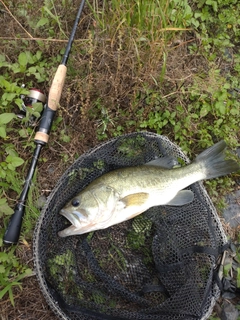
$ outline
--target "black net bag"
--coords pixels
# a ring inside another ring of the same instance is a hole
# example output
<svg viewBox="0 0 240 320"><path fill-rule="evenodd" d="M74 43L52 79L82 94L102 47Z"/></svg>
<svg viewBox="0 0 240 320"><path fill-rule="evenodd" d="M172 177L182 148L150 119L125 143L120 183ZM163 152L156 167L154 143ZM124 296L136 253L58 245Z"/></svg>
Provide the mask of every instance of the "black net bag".
<svg viewBox="0 0 240 320"><path fill-rule="evenodd" d="M57 233L69 225L68 220L59 214L60 209L92 181L102 174L121 167L141 165L158 157L169 155L189 164L189 160L178 147L166 137L151 133L141 132L121 136L101 144L79 157L60 179L49 197L36 226L34 236L34 259L36 274L42 291L50 307L60 319L82 320L109 319L113 320L144 319L179 320L208 319L220 292L217 282L217 271L222 252L227 240L216 211L202 183L195 183L188 188L194 192L194 202L180 207L162 206L152 208L135 218L105 229L81 235L60 238Z"/></svg>

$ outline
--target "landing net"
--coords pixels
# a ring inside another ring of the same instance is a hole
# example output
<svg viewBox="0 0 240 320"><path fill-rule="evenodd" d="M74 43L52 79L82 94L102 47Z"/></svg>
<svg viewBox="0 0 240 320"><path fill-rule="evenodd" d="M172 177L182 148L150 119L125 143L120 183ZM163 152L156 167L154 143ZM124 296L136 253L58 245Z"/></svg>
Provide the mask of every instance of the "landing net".
<svg viewBox="0 0 240 320"><path fill-rule="evenodd" d="M61 208L93 180L105 173L121 167L141 165L158 157L169 155L188 164L189 160L183 153L181 149L164 136L143 132L120 136L104 143L83 154L62 176L49 197L35 229L34 240L34 256L35 268L40 287L50 307L60 319L83 320L107 319L130 320L139 319L184 320L208 319L219 294L216 277L223 246L226 244L227 240L216 211L202 183L195 183L188 188L194 192L194 202L180 207L161 206L152 208L135 218L106 229L87 234L60 238L57 233L70 225L66 218L58 214Z"/></svg>

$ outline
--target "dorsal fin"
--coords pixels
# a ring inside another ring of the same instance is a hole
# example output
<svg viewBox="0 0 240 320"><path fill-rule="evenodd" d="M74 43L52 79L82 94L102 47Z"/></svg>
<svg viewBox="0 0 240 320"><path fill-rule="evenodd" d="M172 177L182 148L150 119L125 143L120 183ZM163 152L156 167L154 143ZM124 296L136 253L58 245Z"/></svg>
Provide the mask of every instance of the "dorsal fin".
<svg viewBox="0 0 240 320"><path fill-rule="evenodd" d="M175 167L178 167L179 165L178 161L173 157L169 156L165 156L165 157L155 159L145 164L147 166L155 166L160 167L166 169L171 169Z"/></svg>

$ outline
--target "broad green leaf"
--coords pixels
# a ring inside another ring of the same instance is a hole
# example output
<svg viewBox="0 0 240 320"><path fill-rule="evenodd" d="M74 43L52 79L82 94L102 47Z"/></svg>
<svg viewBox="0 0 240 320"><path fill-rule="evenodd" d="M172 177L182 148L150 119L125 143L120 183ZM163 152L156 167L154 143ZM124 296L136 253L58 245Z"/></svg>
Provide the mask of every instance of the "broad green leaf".
<svg viewBox="0 0 240 320"><path fill-rule="evenodd" d="M21 137L23 138L27 138L28 136L27 130L25 129L20 129L22 130L18 130L20 131L18 132Z"/></svg>
<svg viewBox="0 0 240 320"><path fill-rule="evenodd" d="M5 202L5 203L0 204L0 217L4 216L5 215L9 215L13 214L14 210L10 207L9 206L6 201ZM5 199L0 199L2 200L7 200Z"/></svg>
<svg viewBox="0 0 240 320"><path fill-rule="evenodd" d="M0 178L5 179L6 177L6 171L4 169L0 167ZM0 185L1 187L1 183Z"/></svg>
<svg viewBox="0 0 240 320"><path fill-rule="evenodd" d="M27 268L24 273L25 273L26 276L32 275L33 273L32 269L28 268Z"/></svg>
<svg viewBox="0 0 240 320"><path fill-rule="evenodd" d="M6 163L7 162L13 166L13 167L17 167L23 164L24 162L24 160L23 159L19 157L13 156L8 155L6 159Z"/></svg>
<svg viewBox="0 0 240 320"><path fill-rule="evenodd" d="M7 166L8 169L12 171L15 171L15 168L10 162Z"/></svg>
<svg viewBox="0 0 240 320"><path fill-rule="evenodd" d="M2 265L0 265L0 273L4 273L5 271L5 267Z"/></svg>
<svg viewBox="0 0 240 320"><path fill-rule="evenodd" d="M208 114L209 110L208 106L204 105L203 106L200 111L200 117L204 117Z"/></svg>
<svg viewBox="0 0 240 320"><path fill-rule="evenodd" d="M239 114L239 109L238 108L234 108L230 110L231 115L236 116L240 115Z"/></svg>
<svg viewBox="0 0 240 320"><path fill-rule="evenodd" d="M5 56L1 54L0 55L0 62L4 62L5 60Z"/></svg>
<svg viewBox="0 0 240 320"><path fill-rule="evenodd" d="M35 55L38 60L40 60L42 56L42 53L39 49L36 53L36 55Z"/></svg>
<svg viewBox="0 0 240 320"><path fill-rule="evenodd" d="M216 109L220 111L219 112L222 114L225 114L226 112L226 106L224 101L217 101L215 104Z"/></svg>
<svg viewBox="0 0 240 320"><path fill-rule="evenodd" d="M6 88L6 90L9 90L10 89L10 85L11 85L9 81L8 81L4 78L1 76L0 80L1 86L2 88Z"/></svg>
<svg viewBox="0 0 240 320"><path fill-rule="evenodd" d="M16 149L15 151L12 145L11 145L7 147L6 146L5 150L8 155L14 156L18 156L18 152L17 154Z"/></svg>
<svg viewBox="0 0 240 320"><path fill-rule="evenodd" d="M0 115L0 125L2 124L6 124L10 122L13 118L16 118L16 115L13 113L4 113Z"/></svg>
<svg viewBox="0 0 240 320"><path fill-rule="evenodd" d="M223 123L223 119L221 118L219 119L215 122L216 125L219 126Z"/></svg>
<svg viewBox="0 0 240 320"><path fill-rule="evenodd" d="M6 131L5 126L0 126L0 137L2 138L6 138Z"/></svg>
<svg viewBox="0 0 240 320"><path fill-rule="evenodd" d="M35 102L37 103L33 103L32 107L34 111L34 112L38 112L41 113L43 109L43 104L39 102Z"/></svg>
<svg viewBox="0 0 240 320"><path fill-rule="evenodd" d="M0 205L2 205L6 203L7 202L6 198L2 198L1 200L0 198Z"/></svg>
<svg viewBox="0 0 240 320"><path fill-rule="evenodd" d="M9 259L9 257L7 253L5 252L0 252L0 261L3 262L10 260Z"/></svg>
<svg viewBox="0 0 240 320"><path fill-rule="evenodd" d="M18 64L19 63L15 63L11 65L11 68L14 73L18 73L22 71L24 69L25 69L25 65L24 68Z"/></svg>
<svg viewBox="0 0 240 320"><path fill-rule="evenodd" d="M38 21L38 22L36 26L37 28L45 25L49 23L49 19L44 17L42 18Z"/></svg>
<svg viewBox="0 0 240 320"><path fill-rule="evenodd" d="M12 102L15 97L16 97L16 93L10 92L5 92L2 96L2 100L5 101L3 100L7 101ZM8 90L11 91L12 91L11 86L10 86Z"/></svg>
<svg viewBox="0 0 240 320"><path fill-rule="evenodd" d="M22 52L19 54L18 61L21 66L26 66L28 62L28 58L25 52Z"/></svg>
<svg viewBox="0 0 240 320"><path fill-rule="evenodd" d="M35 66L31 66L33 67L28 68L28 75L34 74L36 72L37 68Z"/></svg>
<svg viewBox="0 0 240 320"><path fill-rule="evenodd" d="M22 109L22 104L23 102L21 98L16 98L15 101L14 101L19 108L21 111Z"/></svg>

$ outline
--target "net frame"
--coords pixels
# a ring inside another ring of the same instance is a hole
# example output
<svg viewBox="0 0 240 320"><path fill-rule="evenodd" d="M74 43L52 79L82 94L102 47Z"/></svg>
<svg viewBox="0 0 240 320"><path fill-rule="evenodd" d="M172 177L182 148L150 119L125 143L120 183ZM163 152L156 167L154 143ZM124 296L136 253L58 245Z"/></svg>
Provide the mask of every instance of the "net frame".
<svg viewBox="0 0 240 320"><path fill-rule="evenodd" d="M66 305L71 305L71 298L66 302L64 298L50 282L49 278L46 274L47 267L46 252L49 252L53 234L57 236L57 232L59 227L58 220L61 220L61 227L64 225L62 218L58 213L51 214L54 210L54 206L61 208L81 190L89 183L102 174L117 168L128 165L139 165L150 161L157 157L169 155L179 159L186 163L191 162L176 144L171 142L167 137L148 132L135 132L112 139L97 146L79 157L66 171L60 179L49 197L42 211L34 232L33 244L34 262L35 269L40 288L47 302L59 319L67 319L71 320L80 319L162 319L198 319L204 320L209 318L216 301L220 295L220 291L217 284L214 280L213 273L217 266L217 259L214 253L209 252L205 254L210 262L210 269L206 283L209 293L205 298L200 307L201 311L193 318L190 311L189 317L185 315L175 316L174 310L169 311L169 306L174 309L174 307L165 302L160 303L161 307L159 310L151 311L151 315L145 314L141 317L140 313L132 312L128 310L122 312L120 318L113 314L107 314L96 312L94 308L91 311L91 303L88 304L89 310L83 306L75 312L75 303L73 299L72 310L68 311ZM193 202L198 202L195 207L190 205L183 216L187 218L188 212L194 208L198 208L199 202L202 202L204 210L200 209L200 215L204 211L202 218L206 224L210 223L212 234L207 236L208 247L221 254L221 248L227 243L227 239L215 208L202 183L199 182L189 187L195 194L195 198ZM176 262L176 254L169 245L169 243L162 244L160 235L156 232L150 241L155 242L151 249L155 248L155 257L164 255L164 251L158 250L159 245L172 250L170 256L159 261L155 258L155 263L163 272L165 267L170 265L174 269ZM161 223L167 224L177 220L176 215L179 209L174 214L170 213L173 207L161 207L161 216L167 212L170 216L170 220L164 219L157 222L160 226L158 230L163 229ZM78 239L83 236L74 236L60 240L62 247L65 243L70 248L77 243L70 239ZM72 178L75 182L76 177L74 176L76 172L80 173L81 183L76 187L68 183ZM155 219L157 213L151 210L147 214L148 219ZM192 252L192 259L200 259L202 252ZM176 284L176 279L168 290L174 295ZM50 222L57 220L57 224L52 226ZM58 199L64 189L64 196ZM120 227L112 226L113 231ZM180 251L187 248L178 248ZM84 171L87 166L89 170ZM51 237L47 236L48 231ZM132 266L136 263L136 258ZM204 238L198 240L204 241ZM83 246L84 241L80 244ZM66 191L68 187L70 191ZM163 313L158 314L159 311Z"/></svg>

